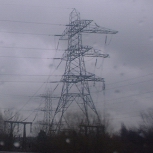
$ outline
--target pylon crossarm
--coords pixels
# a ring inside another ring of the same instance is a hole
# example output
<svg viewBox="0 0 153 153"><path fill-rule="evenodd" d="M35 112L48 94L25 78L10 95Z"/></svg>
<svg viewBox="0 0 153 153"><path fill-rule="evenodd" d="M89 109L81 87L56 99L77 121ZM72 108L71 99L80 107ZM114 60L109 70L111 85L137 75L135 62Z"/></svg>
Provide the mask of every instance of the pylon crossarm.
<svg viewBox="0 0 153 153"><path fill-rule="evenodd" d="M109 57L109 54L99 54L101 53L97 54L93 54L95 55L88 53L84 55L86 56L84 57L101 57L105 58Z"/></svg>
<svg viewBox="0 0 153 153"><path fill-rule="evenodd" d="M86 51L84 55L86 57L101 57L105 58L109 57L109 54L103 54L102 55L101 50L93 49L94 48L90 49L87 53Z"/></svg>
<svg viewBox="0 0 153 153"><path fill-rule="evenodd" d="M91 75L63 75L66 77L62 78L61 82L72 83L77 83L83 81L93 81L104 82L104 78L98 77L97 77L93 74L89 74Z"/></svg>
<svg viewBox="0 0 153 153"><path fill-rule="evenodd" d="M79 56L84 56L86 52L90 51L92 48L91 46L81 46L80 48L76 48L73 46L72 48L68 48L63 55L63 59L62 57L63 60L68 60L68 57L72 56L71 57L71 61L75 59L81 57ZM77 51L80 50L80 52Z"/></svg>
<svg viewBox="0 0 153 153"><path fill-rule="evenodd" d="M109 57L109 54L104 54L100 53L101 51L102 50L93 49L93 47L89 46L83 46L78 49L74 48L70 48L66 50L65 51L63 55L62 60L65 60L65 62L68 58L69 57L71 56L71 61L75 59L81 57L79 56L92 57L101 57L105 58ZM82 51L78 53L77 51L80 50Z"/></svg>
<svg viewBox="0 0 153 153"><path fill-rule="evenodd" d="M90 25L85 28L81 30L81 32L86 33L94 33L107 34L115 34L119 32L117 31L106 28L98 26L97 24L93 25L90 24Z"/></svg>
<svg viewBox="0 0 153 153"><path fill-rule="evenodd" d="M92 22L94 20L76 20L72 22L68 25L66 26L68 26L64 31L60 38L60 40L67 40L74 36L76 34L80 32Z"/></svg>

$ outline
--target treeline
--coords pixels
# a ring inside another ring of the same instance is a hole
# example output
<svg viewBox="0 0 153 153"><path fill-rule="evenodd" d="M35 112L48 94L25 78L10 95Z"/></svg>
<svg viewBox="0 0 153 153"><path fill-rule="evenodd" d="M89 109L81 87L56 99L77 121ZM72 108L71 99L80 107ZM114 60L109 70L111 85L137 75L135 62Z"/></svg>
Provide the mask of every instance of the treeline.
<svg viewBox="0 0 153 153"><path fill-rule="evenodd" d="M107 118L101 119L101 124L97 126L95 118L92 115L90 116L91 122L90 126L84 122L80 113L79 114L71 113L66 116L67 121L69 125L69 129L61 130L57 133L52 132L48 133L44 132L41 128L35 137L27 138L26 141L26 146L23 150L22 145L22 138L18 138L14 136L11 139L8 131L6 134L1 128L0 137L0 150L9 150L24 151L28 151L44 153L153 153L153 132L152 115L150 111L146 113L141 113L142 123L136 128L129 128L122 124L120 130L117 132L112 132L113 126L111 125L111 121ZM20 141L20 145L14 144Z"/></svg>
<svg viewBox="0 0 153 153"><path fill-rule="evenodd" d="M142 128L128 129L123 124L122 126L118 133L108 134L110 133L99 133L97 136L97 131L90 131L87 134L76 131L72 129L68 131L63 131L56 135L51 136L47 136L43 131L40 132L37 138L38 151L45 152L43 153L48 152L48 153L53 152L58 153L56 152L63 153L153 153L153 129L151 128L152 129L143 130Z"/></svg>

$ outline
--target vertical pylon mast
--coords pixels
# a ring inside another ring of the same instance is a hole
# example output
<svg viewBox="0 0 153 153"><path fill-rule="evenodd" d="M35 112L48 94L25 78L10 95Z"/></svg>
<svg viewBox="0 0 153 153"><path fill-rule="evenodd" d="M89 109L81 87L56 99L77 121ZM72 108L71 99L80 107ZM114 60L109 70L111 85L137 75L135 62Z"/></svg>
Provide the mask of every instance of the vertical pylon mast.
<svg viewBox="0 0 153 153"><path fill-rule="evenodd" d="M68 40L68 47L63 55L63 60L67 61L66 62L66 65L64 74L61 79L61 82L63 82L62 90L60 98L56 109L55 112L52 123L54 122L54 117L55 119L56 114L60 113L60 116L57 128L60 129L62 122L64 112L65 112L72 102L76 102L80 108L83 112L86 118L86 124L90 125L90 121L88 117L88 108L90 108L96 115L99 121L99 117L91 96L88 82L91 81L100 82L104 82L104 79L96 76L93 74L86 71L86 68L84 58L85 56L90 57L101 57L105 58L108 57L108 54L102 54L98 51L89 46L83 46L82 43L82 33L96 33L115 34L118 32L108 29L102 28L96 25L97 24L91 25L92 20L81 20L80 18L80 14L74 9L70 14L69 23L60 38L60 40Z"/></svg>
<svg viewBox="0 0 153 153"><path fill-rule="evenodd" d="M45 101L44 108L40 110L44 112L44 113L43 124L42 122L43 126L42 129L47 133L48 133L50 129L49 130L50 126L52 117L52 93L51 95L50 90L48 90L46 94L43 94L39 96L45 99Z"/></svg>

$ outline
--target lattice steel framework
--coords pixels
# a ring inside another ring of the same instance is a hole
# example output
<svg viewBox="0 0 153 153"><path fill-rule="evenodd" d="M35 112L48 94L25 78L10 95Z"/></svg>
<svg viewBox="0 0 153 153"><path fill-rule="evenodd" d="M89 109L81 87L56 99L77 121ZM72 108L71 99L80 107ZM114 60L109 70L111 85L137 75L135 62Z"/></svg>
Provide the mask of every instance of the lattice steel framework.
<svg viewBox="0 0 153 153"><path fill-rule="evenodd" d="M47 94L43 94L39 96L45 99L44 103L45 101L44 108L40 110L44 112L44 116L43 121L41 124L42 124L42 128L47 134L50 130L50 128L52 117L52 110L53 112L52 107L52 93L51 95L50 90L49 90L45 93Z"/></svg>
<svg viewBox="0 0 153 153"><path fill-rule="evenodd" d="M89 33L110 34L115 34L118 32L116 31L104 28L101 27L96 24L91 25L92 21L93 20L81 20L80 17L80 13L78 13L75 8L70 14L69 21L69 23L64 31L62 35L57 35L60 36L60 40L67 40L68 42L68 47L65 51L63 55L62 59L66 61L66 65L64 74L61 79L63 83L61 94L52 122L53 125L55 117L57 114L61 114L60 115L59 121L56 127L58 130L61 128L63 117L64 112L65 112L72 102L76 102L80 108L83 112L86 118L86 124L90 124L89 118L88 115L88 108L90 108L96 115L99 121L99 117L92 98L90 93L89 82L89 81L100 82L104 82L104 79L100 77L95 76L95 74L90 73L86 71L86 68L84 58L85 56L90 57L101 57L105 58L108 57L108 54L103 54L98 50L93 49L93 47L87 46L83 46L82 43L82 33Z"/></svg>

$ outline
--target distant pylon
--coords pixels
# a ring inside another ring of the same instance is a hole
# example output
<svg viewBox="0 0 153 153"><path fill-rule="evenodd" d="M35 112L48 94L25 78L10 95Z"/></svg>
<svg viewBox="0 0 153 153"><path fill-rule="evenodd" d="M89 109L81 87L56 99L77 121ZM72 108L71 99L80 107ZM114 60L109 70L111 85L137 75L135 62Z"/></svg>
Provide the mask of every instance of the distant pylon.
<svg viewBox="0 0 153 153"><path fill-rule="evenodd" d="M81 20L80 17L80 13L77 12L76 9L72 9L74 10L70 13L69 22L69 23L64 31L62 35L57 35L60 36L60 40L67 40L68 42L68 47L65 51L63 55L62 59L66 61L65 71L60 81L64 83L63 84L61 94L54 116L53 115L52 125L54 124L54 120L57 114L60 114L58 119L59 119L58 123L56 127L57 130L60 130L62 124L63 116L63 115L72 102L76 102L77 104L83 112L85 116L87 125L90 125L90 120L88 115L88 111L89 107L96 115L99 122L100 120L97 111L90 93L89 85L88 83L89 81L100 82L104 83L104 79L100 77L95 76L95 74L90 73L86 71L85 63L84 58L85 56L90 57L101 57L105 58L108 57L108 54L103 54L98 50L93 49L93 47L87 46L83 46L82 43L82 33L90 33L111 34L115 34L118 32L116 31L104 28L101 27L96 24L91 25L92 21L93 20Z"/></svg>
<svg viewBox="0 0 153 153"><path fill-rule="evenodd" d="M43 121L41 124L42 124L42 128L47 134L49 132L50 128L51 121L52 117L52 95L50 90L48 89L46 93L47 94L42 94L39 96L45 99L45 101L44 108L40 110L44 112L44 116Z"/></svg>

